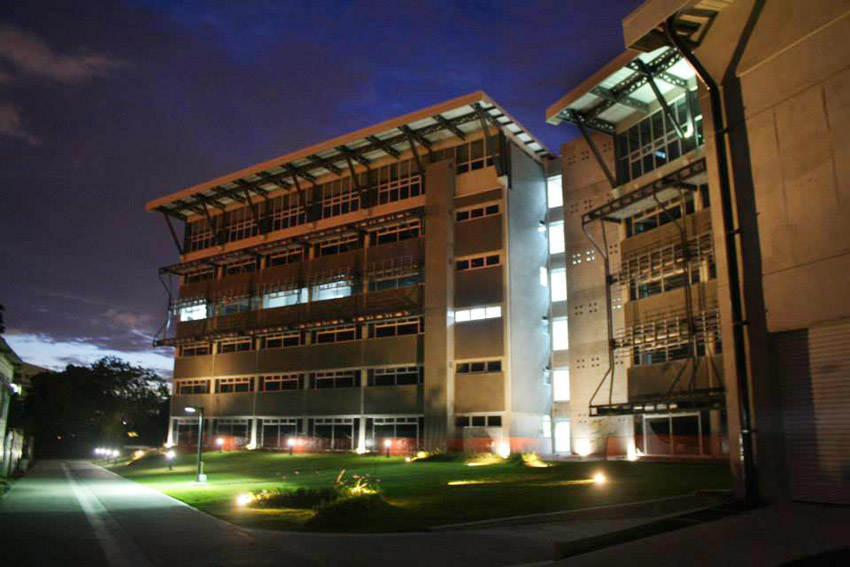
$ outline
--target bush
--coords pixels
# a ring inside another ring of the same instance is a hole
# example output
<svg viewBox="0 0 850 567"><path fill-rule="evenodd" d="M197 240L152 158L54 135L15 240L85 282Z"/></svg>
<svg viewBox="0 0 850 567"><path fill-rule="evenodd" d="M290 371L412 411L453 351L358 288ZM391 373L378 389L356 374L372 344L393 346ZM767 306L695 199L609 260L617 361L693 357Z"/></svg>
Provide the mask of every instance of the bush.
<svg viewBox="0 0 850 567"><path fill-rule="evenodd" d="M418 456L411 461L415 463L434 462L457 462L465 460L466 456L464 453L446 452L434 452L421 457Z"/></svg>
<svg viewBox="0 0 850 567"><path fill-rule="evenodd" d="M300 488L290 491L283 491L276 489L252 492L254 499L252 503L255 507L284 508L313 509L339 498L340 494L336 488Z"/></svg>
<svg viewBox="0 0 850 567"><path fill-rule="evenodd" d="M374 512L390 509L391 505L379 494L362 494L364 495L342 497L330 502L323 504L317 508L317 514L307 522L307 528L324 528L349 527L362 521L364 517Z"/></svg>

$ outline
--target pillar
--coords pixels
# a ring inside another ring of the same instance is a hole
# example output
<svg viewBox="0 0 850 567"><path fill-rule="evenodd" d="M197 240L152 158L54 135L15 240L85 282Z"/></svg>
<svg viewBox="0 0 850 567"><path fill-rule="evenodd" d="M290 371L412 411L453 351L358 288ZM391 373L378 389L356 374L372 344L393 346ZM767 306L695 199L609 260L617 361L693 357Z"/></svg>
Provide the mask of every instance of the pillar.
<svg viewBox="0 0 850 567"><path fill-rule="evenodd" d="M455 344L454 321L454 275L453 266L454 244L454 201L456 177L454 160L448 159L427 165L425 179L425 261L424 310L425 333L424 340L424 444L427 450L445 450L454 430L452 421L454 410L454 358Z"/></svg>

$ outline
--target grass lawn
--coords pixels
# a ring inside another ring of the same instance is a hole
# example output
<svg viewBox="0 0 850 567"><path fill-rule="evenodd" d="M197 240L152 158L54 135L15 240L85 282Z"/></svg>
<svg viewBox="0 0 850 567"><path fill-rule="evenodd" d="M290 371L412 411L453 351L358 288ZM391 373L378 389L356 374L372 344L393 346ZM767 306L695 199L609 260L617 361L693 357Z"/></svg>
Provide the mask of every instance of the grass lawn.
<svg viewBox="0 0 850 567"><path fill-rule="evenodd" d="M112 470L131 480L144 484L230 522L251 527L300 530L315 512L308 510L247 508L236 506L236 497L250 490L269 488L330 487L342 468L349 474L367 474L380 481L382 492L392 509L364 513L348 530L366 532L411 531L443 524L638 501L688 493L701 488L729 488L731 480L727 463L652 463L619 461L554 463L550 468L530 468L516 462L472 467L462 462L406 462L402 459L348 454L296 454L257 452L209 452L204 455L208 483L203 486L191 485L195 471L195 455L179 455L170 472L162 455L155 455L127 465L111 465ZM604 484L573 483L569 481L590 479L599 471L608 479ZM447 485L451 481L487 481L481 484Z"/></svg>

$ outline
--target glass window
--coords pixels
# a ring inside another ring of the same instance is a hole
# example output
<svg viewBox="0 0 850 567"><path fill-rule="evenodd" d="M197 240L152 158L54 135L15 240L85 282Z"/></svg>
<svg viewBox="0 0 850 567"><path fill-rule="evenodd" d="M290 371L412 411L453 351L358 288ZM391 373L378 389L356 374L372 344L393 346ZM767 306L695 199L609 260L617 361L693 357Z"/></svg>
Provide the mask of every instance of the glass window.
<svg viewBox="0 0 850 567"><path fill-rule="evenodd" d="M547 184L547 197L548 207L551 208L563 206L562 180L562 176L556 176L548 179Z"/></svg>
<svg viewBox="0 0 850 567"><path fill-rule="evenodd" d="M557 318L553 320L552 329L552 334L553 350L567 350L569 347L568 320L565 318Z"/></svg>
<svg viewBox="0 0 850 567"><path fill-rule="evenodd" d="M549 223L549 250L551 254L563 253L565 250L564 227L564 223L561 221L557 222Z"/></svg>
<svg viewBox="0 0 850 567"><path fill-rule="evenodd" d="M263 296L263 308L268 309L293 305L301 303L306 303L308 300L308 291L306 287L304 288L287 290L268 293Z"/></svg>
<svg viewBox="0 0 850 567"><path fill-rule="evenodd" d="M330 300L350 296L352 293L352 286L348 281L343 280L329 283L325 283L313 286L312 291L312 300L315 301Z"/></svg>
<svg viewBox="0 0 850 567"><path fill-rule="evenodd" d="M570 401L570 375L569 368L560 368L553 371L553 391L554 401Z"/></svg>
<svg viewBox="0 0 850 567"><path fill-rule="evenodd" d="M567 298L567 289L566 268L560 268L558 269L553 269L551 273L551 301L555 302L560 301L565 301Z"/></svg>
<svg viewBox="0 0 850 567"><path fill-rule="evenodd" d="M207 318L207 305L204 303L201 304L189 305L179 308L179 317L181 322L199 320Z"/></svg>

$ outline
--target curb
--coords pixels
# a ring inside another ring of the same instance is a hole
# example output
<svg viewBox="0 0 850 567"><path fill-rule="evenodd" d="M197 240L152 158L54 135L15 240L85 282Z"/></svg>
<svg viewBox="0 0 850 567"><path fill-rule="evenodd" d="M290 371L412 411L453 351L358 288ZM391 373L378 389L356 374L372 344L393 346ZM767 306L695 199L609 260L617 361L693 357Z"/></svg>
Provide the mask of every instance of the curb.
<svg viewBox="0 0 850 567"><path fill-rule="evenodd" d="M577 540L562 542L555 542L553 548L553 560L557 561L622 544L693 526L723 518L741 512L737 510L731 510L727 513L721 513L721 505L732 503L728 498L720 502L689 510L684 510L652 519L643 524Z"/></svg>
<svg viewBox="0 0 850 567"><path fill-rule="evenodd" d="M455 531L542 523L560 521L614 519L669 515L704 507L708 505L715 506L727 498L725 493L716 494L699 491L689 494L630 503L517 516L513 516L494 519L444 525L431 527L427 531L436 532Z"/></svg>

